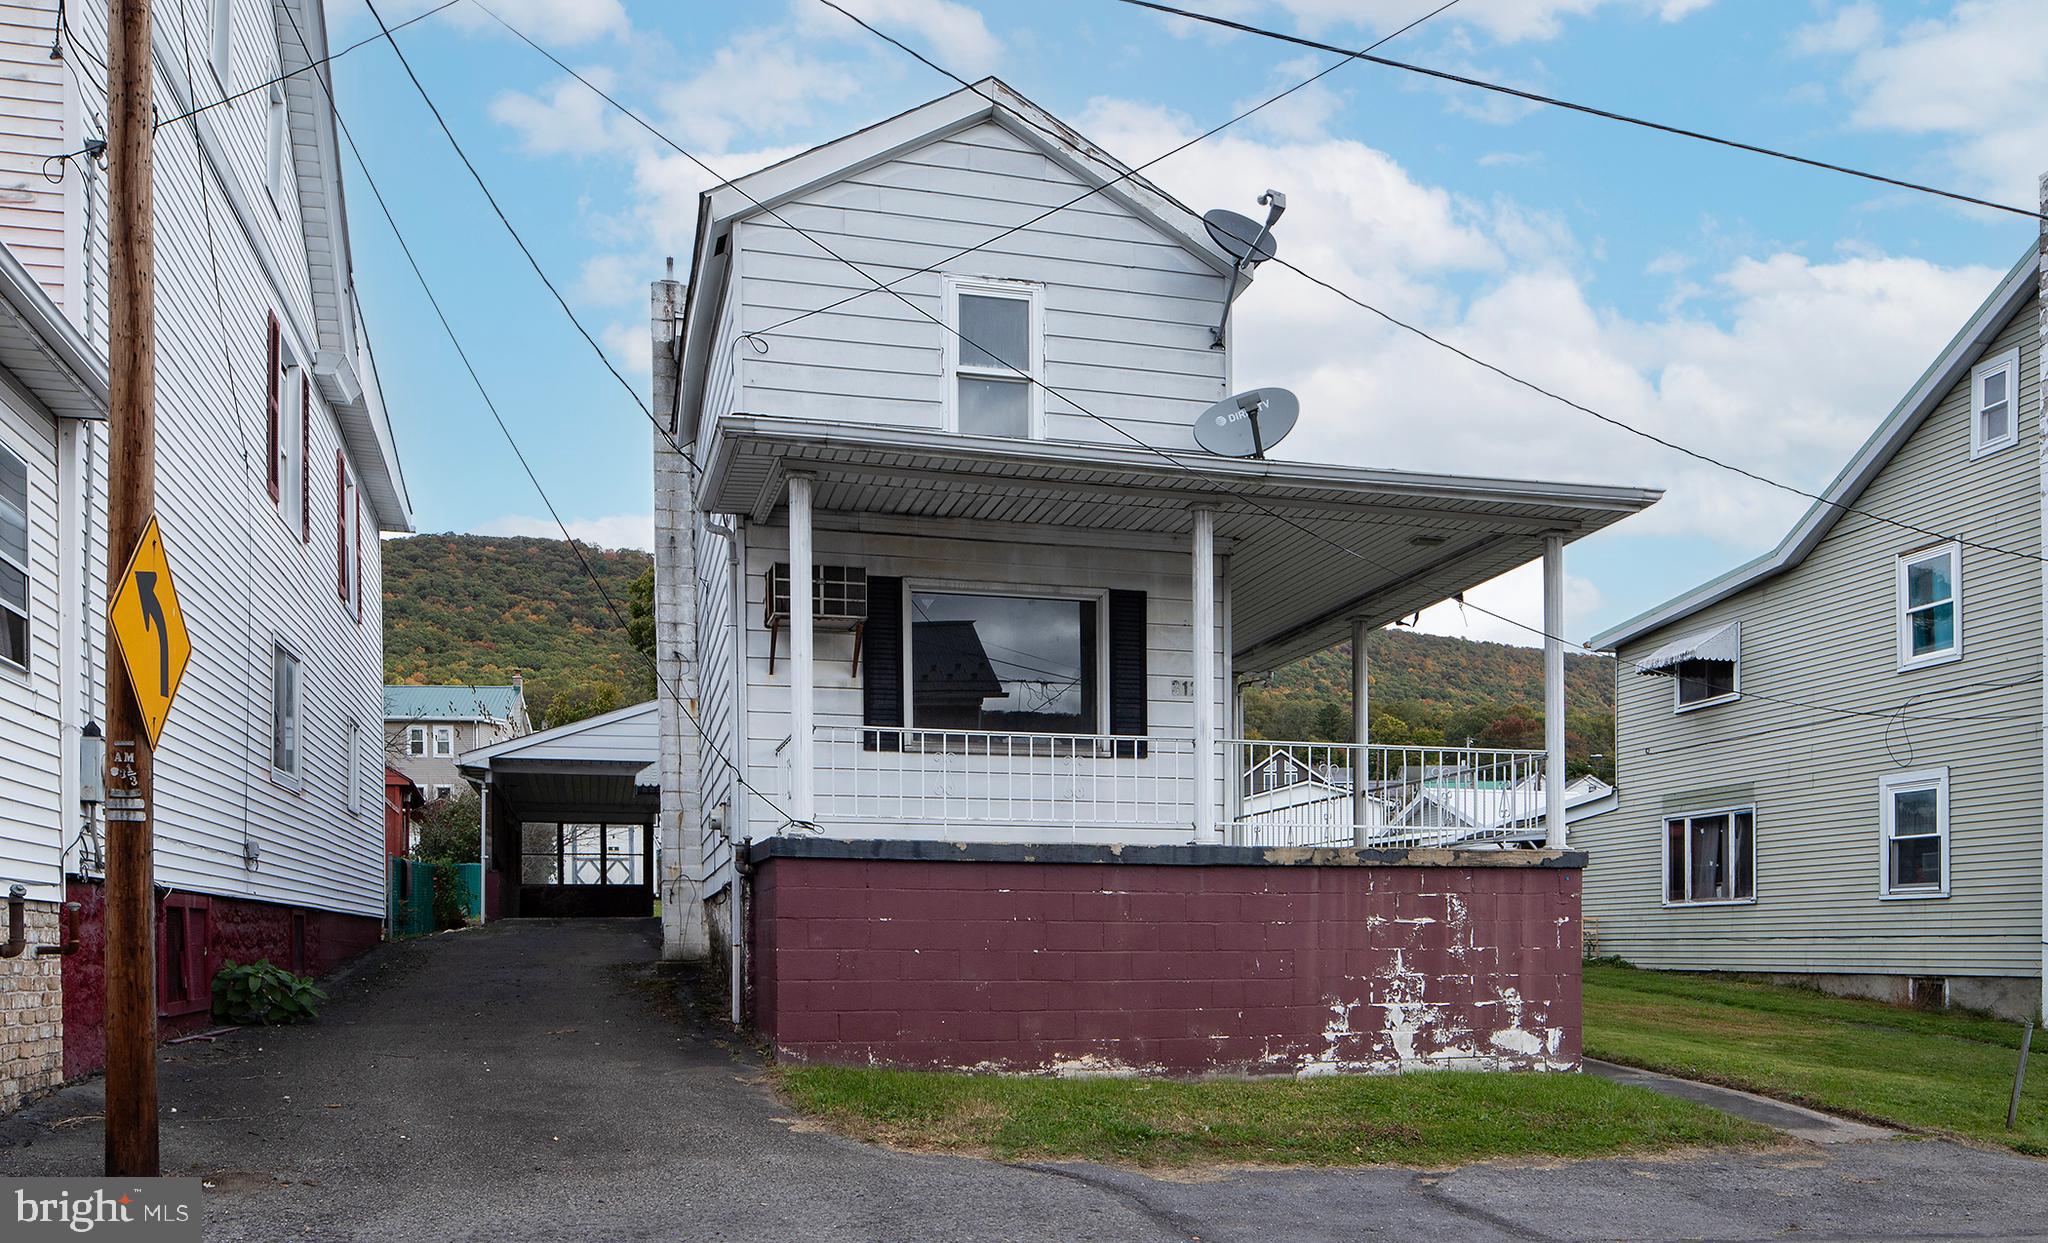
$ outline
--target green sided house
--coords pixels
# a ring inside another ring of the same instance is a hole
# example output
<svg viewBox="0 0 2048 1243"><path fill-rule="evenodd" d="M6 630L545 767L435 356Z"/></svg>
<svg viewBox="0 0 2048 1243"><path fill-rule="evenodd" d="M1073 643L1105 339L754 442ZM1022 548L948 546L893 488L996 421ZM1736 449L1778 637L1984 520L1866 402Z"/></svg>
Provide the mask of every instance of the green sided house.
<svg viewBox="0 0 2048 1243"><path fill-rule="evenodd" d="M1837 992L2038 1017L2042 1008L2044 873L2044 541L2040 348L2044 329L2041 255L2030 249L1775 550L1594 639L1618 657L1618 798L1612 810L1573 824L1573 845L1591 852L1583 899L1588 953L1617 955L1645 968L1779 975Z"/></svg>

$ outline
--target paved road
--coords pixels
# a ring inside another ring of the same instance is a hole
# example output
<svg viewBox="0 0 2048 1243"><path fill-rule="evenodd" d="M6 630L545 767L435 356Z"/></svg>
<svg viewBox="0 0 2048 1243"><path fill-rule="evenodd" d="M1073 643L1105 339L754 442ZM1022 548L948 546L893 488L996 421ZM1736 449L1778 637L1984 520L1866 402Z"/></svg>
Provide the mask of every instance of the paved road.
<svg viewBox="0 0 2048 1243"><path fill-rule="evenodd" d="M1094 1166L1014 1166L894 1153L792 1128L762 1084L757 1060L694 1024L653 971L653 921L519 921L377 950L338 984L326 1015L316 1026L235 1035L166 1051L162 1075L166 1171L210 1178L208 1239L423 1240L1238 1240L1815 1239L2048 1237L2048 1167L2026 1159L1911 1139L1800 1146L1769 1154L1471 1167L1457 1171L1258 1172L1172 1183ZM70 1088L0 1123L0 1173L92 1174L99 1167L101 1090L95 1082Z"/></svg>

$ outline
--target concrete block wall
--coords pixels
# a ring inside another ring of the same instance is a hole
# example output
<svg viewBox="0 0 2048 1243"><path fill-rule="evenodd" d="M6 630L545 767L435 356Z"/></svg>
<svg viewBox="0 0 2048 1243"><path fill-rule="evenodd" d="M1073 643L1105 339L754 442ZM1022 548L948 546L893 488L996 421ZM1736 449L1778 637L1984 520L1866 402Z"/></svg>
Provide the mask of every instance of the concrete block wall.
<svg viewBox="0 0 2048 1243"><path fill-rule="evenodd" d="M60 937L59 905L50 901L26 903L26 924L29 949L20 957L0 960L0 1116L16 1108L33 1094L57 1085L62 1080L63 1024L61 957L36 957L34 946L58 944Z"/></svg>
<svg viewBox="0 0 2048 1243"><path fill-rule="evenodd" d="M783 1059L804 1062L1054 1073L1299 1074L1439 1068L1572 1069L1580 1060L1580 857L1550 852L1274 852L1232 848L940 847L950 858L786 857L771 843L756 844L750 991L755 1026ZM913 843L839 843L850 855ZM1039 855L1093 853L1102 861L1046 862ZM1301 861L1276 867L1271 857L1292 854Z"/></svg>

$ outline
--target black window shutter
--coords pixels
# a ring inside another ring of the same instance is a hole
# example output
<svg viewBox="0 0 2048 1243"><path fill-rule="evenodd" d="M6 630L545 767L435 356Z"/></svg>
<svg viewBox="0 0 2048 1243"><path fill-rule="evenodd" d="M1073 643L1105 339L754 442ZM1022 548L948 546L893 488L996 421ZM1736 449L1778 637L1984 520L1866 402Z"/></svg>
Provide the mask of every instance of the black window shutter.
<svg viewBox="0 0 2048 1243"><path fill-rule="evenodd" d="M1111 590L1108 601L1109 689L1109 726L1111 734L1145 736L1148 732L1147 627L1147 593L1133 590ZM1144 756L1145 743L1116 744L1118 756Z"/></svg>
<svg viewBox="0 0 2048 1243"><path fill-rule="evenodd" d="M861 637L864 723L863 745L866 750L900 751L905 717L903 663L904 651L903 586L901 577L868 577L868 610Z"/></svg>

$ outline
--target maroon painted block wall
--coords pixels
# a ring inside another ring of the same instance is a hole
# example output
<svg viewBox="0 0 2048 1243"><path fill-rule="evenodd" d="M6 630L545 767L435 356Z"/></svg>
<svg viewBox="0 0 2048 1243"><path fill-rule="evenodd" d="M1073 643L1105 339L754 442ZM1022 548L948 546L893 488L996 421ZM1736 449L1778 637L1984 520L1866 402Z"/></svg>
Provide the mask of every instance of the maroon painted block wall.
<svg viewBox="0 0 2048 1243"><path fill-rule="evenodd" d="M780 857L757 846L750 925L752 1017L782 1059L804 1062L1021 1071L1292 1074L1432 1067L1569 1069L1580 1062L1580 856L1514 851L1542 865L1503 865L1501 852L1314 852L1343 864L1260 865ZM1244 848L1173 849L1184 856L1264 858Z"/></svg>
<svg viewBox="0 0 2048 1243"><path fill-rule="evenodd" d="M383 935L381 919L217 896L207 898L210 935L206 955L207 978L227 960L244 963L265 959L308 975L322 975L377 944ZM80 949L62 961L64 1077L71 1078L102 1069L105 1061L104 887L99 882L72 880L67 885L67 899L79 903ZM209 1012L203 1011L158 1020L161 1039L214 1025ZM293 913L304 916L302 959L294 961ZM157 897L159 948L162 944L163 892Z"/></svg>

